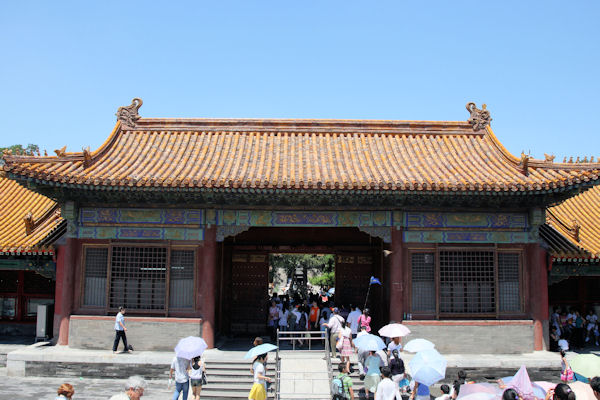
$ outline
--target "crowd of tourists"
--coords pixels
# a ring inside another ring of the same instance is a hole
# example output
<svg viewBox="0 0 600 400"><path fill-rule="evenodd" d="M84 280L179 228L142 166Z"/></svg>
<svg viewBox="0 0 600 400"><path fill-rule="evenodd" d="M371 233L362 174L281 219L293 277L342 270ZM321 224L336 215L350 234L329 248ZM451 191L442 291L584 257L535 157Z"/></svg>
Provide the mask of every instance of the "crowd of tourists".
<svg viewBox="0 0 600 400"><path fill-rule="evenodd" d="M369 314L369 308L361 311L357 305L341 305L338 309L326 291L320 294L311 294L305 297L273 294L269 302L267 325L271 340L275 341L277 331L313 331L332 332L332 328L327 325L330 321L334 311L345 321L349 323L349 327L354 337L359 332L359 325L365 325L369 333L371 329L371 318ZM300 339L296 341L301 349L305 345L304 340ZM337 335L338 329L337 324L333 330Z"/></svg>
<svg viewBox="0 0 600 400"><path fill-rule="evenodd" d="M598 346L600 341L600 333L598 317L592 308L584 315L580 314L579 310L572 308L568 310L565 308L555 307L550 320L550 350L554 351L574 349L579 349L591 345Z"/></svg>

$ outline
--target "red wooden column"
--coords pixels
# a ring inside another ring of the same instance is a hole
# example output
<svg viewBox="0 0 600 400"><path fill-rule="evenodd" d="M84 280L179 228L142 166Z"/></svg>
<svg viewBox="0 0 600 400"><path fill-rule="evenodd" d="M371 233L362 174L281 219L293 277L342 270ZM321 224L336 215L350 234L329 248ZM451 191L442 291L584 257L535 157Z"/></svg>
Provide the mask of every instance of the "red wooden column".
<svg viewBox="0 0 600 400"><path fill-rule="evenodd" d="M537 244L531 244L527 246L529 263L528 267L529 273L529 308L531 317L534 322L534 350L544 350L544 326L548 321L549 317L548 306L548 298L547 263L546 251Z"/></svg>
<svg viewBox="0 0 600 400"><path fill-rule="evenodd" d="M55 295L56 303L55 308L57 315L59 330L58 345L68 345L69 324L69 320L73 307L74 280L75 270L74 260L75 248L78 244L77 240L73 238L67 238L65 246L61 246L58 250L57 258L56 285L56 290Z"/></svg>
<svg viewBox="0 0 600 400"><path fill-rule="evenodd" d="M216 282L217 277L216 272L217 251L216 234L216 227L213 226L205 230L204 240L203 259L202 267L199 274L200 284L200 292L202 316L202 335L209 348L214 348L215 312Z"/></svg>
<svg viewBox="0 0 600 400"><path fill-rule="evenodd" d="M403 256L402 235L402 231L392 226L392 241L390 267L390 319L399 323L403 320L404 306L404 286L403 277L404 273Z"/></svg>

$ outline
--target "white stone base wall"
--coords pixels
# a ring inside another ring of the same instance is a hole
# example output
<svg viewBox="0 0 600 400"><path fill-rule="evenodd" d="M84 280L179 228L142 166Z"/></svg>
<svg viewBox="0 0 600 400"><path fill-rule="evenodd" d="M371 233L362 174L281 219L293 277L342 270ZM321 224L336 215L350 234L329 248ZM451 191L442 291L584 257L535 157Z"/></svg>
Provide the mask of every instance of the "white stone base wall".
<svg viewBox="0 0 600 400"><path fill-rule="evenodd" d="M159 351L172 351L180 339L189 336L202 336L202 320L198 318L164 318L142 317L132 317L125 315L125 321L127 341L133 346L134 350ZM71 315L69 326L69 347L81 349L101 349L112 350L115 334L115 317L107 316L93 316ZM117 350L121 351L123 347L122 340Z"/></svg>
<svg viewBox="0 0 600 400"><path fill-rule="evenodd" d="M463 353L476 354L507 354L528 353L534 351L534 335L533 322L529 320L503 320L486 321L482 320L446 321L422 321L412 320L403 322L411 331L410 335L403 338L402 342L405 343L412 339L423 338L435 343L436 349L442 353L459 354Z"/></svg>

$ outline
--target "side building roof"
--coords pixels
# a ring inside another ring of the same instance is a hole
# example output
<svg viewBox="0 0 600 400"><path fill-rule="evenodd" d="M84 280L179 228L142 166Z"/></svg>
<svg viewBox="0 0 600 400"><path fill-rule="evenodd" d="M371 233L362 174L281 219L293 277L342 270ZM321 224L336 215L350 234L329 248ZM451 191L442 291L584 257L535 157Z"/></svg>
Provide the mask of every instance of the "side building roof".
<svg viewBox="0 0 600 400"><path fill-rule="evenodd" d="M57 203L46 197L25 188L15 181L0 176L0 208L1 212L0 223L0 255L53 254L51 239L65 230L65 224L60 214L60 209Z"/></svg>
<svg viewBox="0 0 600 400"><path fill-rule="evenodd" d="M555 258L568 259L600 259L600 187L596 187L566 200L562 203L547 210L546 217L546 225L541 233L542 237L550 246L551 253Z"/></svg>

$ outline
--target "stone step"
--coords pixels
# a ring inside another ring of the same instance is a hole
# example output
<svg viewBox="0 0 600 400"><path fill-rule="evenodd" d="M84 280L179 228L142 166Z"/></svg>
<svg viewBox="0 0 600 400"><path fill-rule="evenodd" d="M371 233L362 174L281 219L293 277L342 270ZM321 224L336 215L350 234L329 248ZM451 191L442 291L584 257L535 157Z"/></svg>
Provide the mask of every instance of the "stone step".
<svg viewBox="0 0 600 400"><path fill-rule="evenodd" d="M214 390L209 389L208 386L202 390L201 395L201 400L213 400L236 399L247 399L248 397L249 390L245 392L234 392ZM275 398L273 393L268 393L267 398L271 399Z"/></svg>

